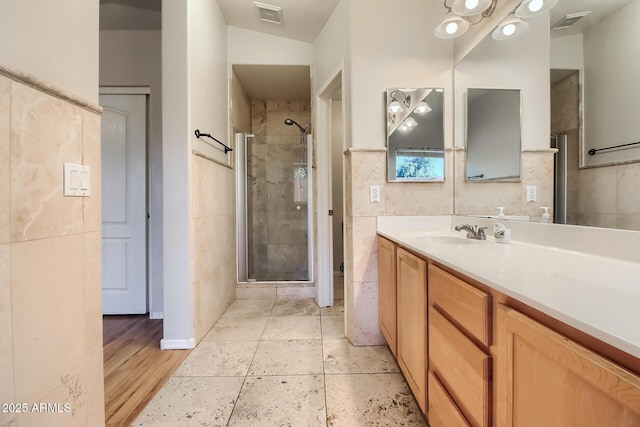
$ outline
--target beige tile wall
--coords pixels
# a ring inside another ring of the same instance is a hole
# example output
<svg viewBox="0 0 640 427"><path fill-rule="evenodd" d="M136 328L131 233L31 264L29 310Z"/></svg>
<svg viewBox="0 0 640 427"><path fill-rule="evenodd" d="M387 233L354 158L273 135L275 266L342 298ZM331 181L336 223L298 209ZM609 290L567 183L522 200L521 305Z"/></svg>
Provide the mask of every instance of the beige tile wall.
<svg viewBox="0 0 640 427"><path fill-rule="evenodd" d="M236 277L235 272L235 183L234 170L200 156L194 155L192 161L193 188L192 193L192 284L194 291L196 340L200 341L235 298Z"/></svg>
<svg viewBox="0 0 640 427"><path fill-rule="evenodd" d="M464 176L459 174L456 178L455 203L455 213L461 215L483 215L498 214L496 206L504 206L506 215L528 215L532 221L540 220L543 212L541 206L553 207L553 184L554 152L550 151L528 151L522 152L522 182L507 183L468 182L464 180ZM526 202L526 188L529 184L537 187L537 202ZM465 165L464 151L456 151L456 170L464 171Z"/></svg>
<svg viewBox="0 0 640 427"><path fill-rule="evenodd" d="M345 195L346 205L345 232L346 248L345 271L345 295L346 329L347 336L352 343L359 346L384 344L384 339L378 329L378 302L377 239L376 235L377 221L376 217L380 215L430 215L451 214L453 210L453 169L452 152L448 151L445 172L446 178L444 182L422 183L386 183L386 151L382 149L350 149L345 156ZM381 189L381 203L369 203L369 189L370 185L379 185Z"/></svg>
<svg viewBox="0 0 640 427"><path fill-rule="evenodd" d="M376 230L376 215L451 215L454 210L454 156L452 150L447 151L445 167L445 181L429 183L386 183L386 151L382 149L356 150L351 149L345 156L346 190L346 227L345 294L346 328L347 336L354 345L375 345L385 343L378 326L377 299L378 276L377 267L378 260ZM543 202L552 207L553 187L552 171L553 165L553 152L523 152L523 180L519 183L484 184L468 183L456 179L456 213L493 213L498 202L515 208L508 213L541 216L540 206ZM528 205L525 201L525 185L538 185L538 203ZM369 203L369 189L370 185L379 185L381 189L381 203ZM457 152L456 168L464 166L463 152Z"/></svg>
<svg viewBox="0 0 640 427"><path fill-rule="evenodd" d="M34 403L58 404L62 411L65 403L70 404L70 412L13 414L0 412L0 425L8 425L13 421L20 425L82 426L104 424L104 402L102 338L101 277L100 133L100 117L95 108L85 108L60 98L54 93L41 91L5 75L0 75L0 336L0 402L25 402L30 412ZM92 168L92 197L62 197L64 162L82 163Z"/></svg>

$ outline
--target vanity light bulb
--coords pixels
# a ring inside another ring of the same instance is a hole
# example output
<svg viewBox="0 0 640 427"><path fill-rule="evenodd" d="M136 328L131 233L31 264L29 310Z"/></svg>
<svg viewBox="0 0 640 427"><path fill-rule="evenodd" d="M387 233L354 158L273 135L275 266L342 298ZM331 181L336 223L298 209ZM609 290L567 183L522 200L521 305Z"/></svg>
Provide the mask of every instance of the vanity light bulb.
<svg viewBox="0 0 640 427"><path fill-rule="evenodd" d="M509 36L513 35L516 29L515 25L513 24L507 24L502 28L502 32L505 36Z"/></svg>
<svg viewBox="0 0 640 427"><path fill-rule="evenodd" d="M543 6L544 5L544 1L542 0L531 0L528 4L528 9L532 12L536 12L540 10Z"/></svg>
<svg viewBox="0 0 640 427"><path fill-rule="evenodd" d="M447 34L451 35L456 33L458 29L458 25L457 22L451 22L447 24L445 30Z"/></svg>
<svg viewBox="0 0 640 427"><path fill-rule="evenodd" d="M472 10L478 7L479 1L480 0L466 0L465 2L465 6L467 9Z"/></svg>
<svg viewBox="0 0 640 427"><path fill-rule="evenodd" d="M392 101L389 106L387 111L394 114L402 111L403 109L399 102L395 101Z"/></svg>
<svg viewBox="0 0 640 427"><path fill-rule="evenodd" d="M409 127L414 127L418 125L418 124L413 117L409 117L405 120L405 124Z"/></svg>

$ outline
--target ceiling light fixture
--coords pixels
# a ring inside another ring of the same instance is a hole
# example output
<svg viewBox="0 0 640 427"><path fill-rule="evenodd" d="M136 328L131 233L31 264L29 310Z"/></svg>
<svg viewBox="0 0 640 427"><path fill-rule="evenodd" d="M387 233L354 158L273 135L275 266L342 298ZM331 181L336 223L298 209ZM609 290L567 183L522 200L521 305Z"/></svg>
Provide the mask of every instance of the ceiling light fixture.
<svg viewBox="0 0 640 427"><path fill-rule="evenodd" d="M462 35L473 25L480 23L483 19L492 15L496 8L497 0L454 0L449 7L448 0L444 0L444 6L447 10L445 17L435 30L435 35L441 39L454 38ZM523 33L528 28L528 24L520 18L529 18L546 12L557 4L559 0L522 0L513 13L509 14L492 33L492 37L497 40L503 40L515 37Z"/></svg>
<svg viewBox="0 0 640 427"><path fill-rule="evenodd" d="M554 7L558 2L558 0L523 0L521 4L517 7L515 12L515 16L521 18L527 18L535 16L547 11Z"/></svg>
<svg viewBox="0 0 640 427"><path fill-rule="evenodd" d="M492 33L492 37L497 40L503 40L516 37L521 34L525 32L528 27L528 23L517 17L513 14L511 14L504 19Z"/></svg>
<svg viewBox="0 0 640 427"><path fill-rule="evenodd" d="M473 16L482 13L491 7L493 2L492 0L454 0L451 9L453 12L461 16Z"/></svg>
<svg viewBox="0 0 640 427"><path fill-rule="evenodd" d="M480 23L483 19L492 15L496 6L497 0L454 0L450 7L447 3L449 0L444 0L443 5L448 10L442 21L435 30L435 35L439 38L447 39L448 38L454 38L462 35L469 29L470 25L474 25Z"/></svg>

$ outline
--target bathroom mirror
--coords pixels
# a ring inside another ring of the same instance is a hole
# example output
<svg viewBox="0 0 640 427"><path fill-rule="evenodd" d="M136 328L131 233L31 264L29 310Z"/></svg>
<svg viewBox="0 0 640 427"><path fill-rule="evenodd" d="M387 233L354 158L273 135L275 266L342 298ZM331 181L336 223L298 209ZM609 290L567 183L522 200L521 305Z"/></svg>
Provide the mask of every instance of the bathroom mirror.
<svg viewBox="0 0 640 427"><path fill-rule="evenodd" d="M624 82L620 76L601 79L595 74L583 80L586 71L584 44L589 28L596 26L603 20L622 16L637 21L640 17L640 0L614 0L603 2L590 2L587 9L584 0L562 0L550 11L549 16L542 16L545 33L537 32L538 38L528 37L540 26L536 19L529 20L529 29L522 35L506 43L497 51L487 46L495 43L490 36L481 41L456 67L454 75L456 171L455 213L484 215L497 205L497 190L492 194L469 181L458 172L464 170L465 153L459 136L464 134L463 116L464 90L469 87L497 87L496 76L503 82L502 87L518 87L509 83L520 77L526 78L522 91L522 186L529 185L526 176L547 177L553 186L554 164L542 166L534 161L527 164L525 156L549 156L540 147L549 138L548 132L569 134L568 144L576 152L568 157L567 183L568 193L574 198L567 203L567 223L574 225L640 230L640 200L637 196L640 185L640 156L634 155L635 148L618 151L618 155L624 155L626 163L601 164L596 167L578 163L580 158L588 155L580 146L582 127L599 118L581 114L590 109L589 99L583 96L591 82L603 90L614 84L624 86L626 102L633 98L638 99L638 79ZM565 115L568 106L552 91L547 101L551 106L550 127L546 123L550 112L541 96L549 93L545 87L525 85L538 79L545 79L552 85L565 77L571 77L572 71L580 76L575 85L574 115L569 120ZM638 67L638 60L628 52L637 51L640 38L633 36L618 44L608 43L610 54L617 52L623 57L607 59L607 63L624 61L623 56ZM532 205L531 221L540 220L540 202L527 203L524 188L518 187L514 192L509 211L524 211ZM557 30L548 30L568 15L585 11L592 11L569 28ZM640 108L631 110L626 106L624 113L616 116L617 126L630 126L627 112L638 118ZM622 111L618 102L600 106L611 112ZM504 192L519 184L495 184ZM514 62L519 56L525 67L518 68ZM554 190L538 186L538 194L545 192ZM602 160L607 156L603 153L591 157ZM613 73L618 67L608 67L609 73ZM560 113L557 119L554 109ZM564 74L557 79L556 73ZM629 27L637 30L635 24Z"/></svg>
<svg viewBox="0 0 640 427"><path fill-rule="evenodd" d="M466 180L477 182L519 182L521 177L521 96L519 90L499 89L484 89L468 88L467 93L466 136L467 159L466 164Z"/></svg>
<svg viewBox="0 0 640 427"><path fill-rule="evenodd" d="M391 182L396 181L415 181L419 182L444 181L444 90L440 88L396 88L386 90L387 132L387 180Z"/></svg>

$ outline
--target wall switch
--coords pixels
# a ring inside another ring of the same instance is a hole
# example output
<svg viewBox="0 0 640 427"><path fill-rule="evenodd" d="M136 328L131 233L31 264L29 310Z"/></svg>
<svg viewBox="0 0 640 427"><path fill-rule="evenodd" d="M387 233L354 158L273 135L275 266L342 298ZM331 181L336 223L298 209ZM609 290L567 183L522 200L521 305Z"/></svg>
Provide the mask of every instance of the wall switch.
<svg viewBox="0 0 640 427"><path fill-rule="evenodd" d="M64 181L63 196L79 196L83 197L90 196L90 167L82 165L69 163L64 163Z"/></svg>
<svg viewBox="0 0 640 427"><path fill-rule="evenodd" d="M381 200L380 190L380 186L370 186L370 202L373 203L379 203Z"/></svg>
<svg viewBox="0 0 640 427"><path fill-rule="evenodd" d="M536 202L537 200L537 186L527 186L526 189L526 194L527 202Z"/></svg>

